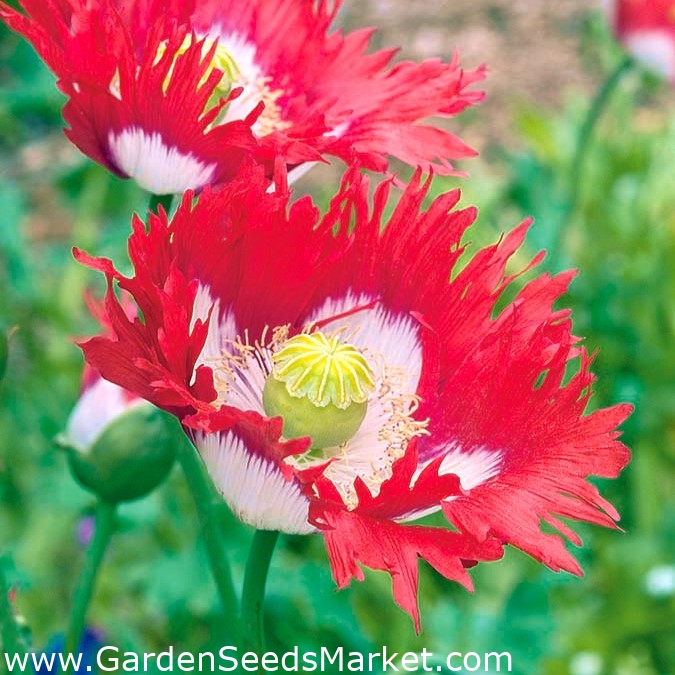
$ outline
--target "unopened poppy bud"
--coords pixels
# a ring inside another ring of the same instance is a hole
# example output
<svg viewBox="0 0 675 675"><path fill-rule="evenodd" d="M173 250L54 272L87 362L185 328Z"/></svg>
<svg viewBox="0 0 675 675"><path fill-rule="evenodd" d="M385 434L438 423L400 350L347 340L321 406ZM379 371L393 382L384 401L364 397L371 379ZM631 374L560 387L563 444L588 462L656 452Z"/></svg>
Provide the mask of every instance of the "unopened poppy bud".
<svg viewBox="0 0 675 675"><path fill-rule="evenodd" d="M177 440L181 432L173 418L141 399L132 396L119 387L99 378L87 387L72 414L65 432L58 439L59 444L66 448L70 467L75 477L82 486L98 495L101 499L113 503L138 499L151 492L165 479L173 465Z"/></svg>

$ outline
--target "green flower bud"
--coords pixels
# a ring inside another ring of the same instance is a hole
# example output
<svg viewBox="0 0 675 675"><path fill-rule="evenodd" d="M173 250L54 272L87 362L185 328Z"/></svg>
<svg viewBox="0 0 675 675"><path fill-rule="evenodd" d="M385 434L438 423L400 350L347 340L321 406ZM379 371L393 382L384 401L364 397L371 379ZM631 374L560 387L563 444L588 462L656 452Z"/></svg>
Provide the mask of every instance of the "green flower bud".
<svg viewBox="0 0 675 675"><path fill-rule="evenodd" d="M165 479L173 465L177 440L176 434L181 432L177 427L175 419L151 405L144 403L133 407L109 424L86 451L69 448L68 457L71 470L82 486L98 495L103 500L114 503L138 499L150 493Z"/></svg>
<svg viewBox="0 0 675 675"><path fill-rule="evenodd" d="M165 479L172 467L182 431L174 418L117 386L99 378L86 388L69 421L68 428L56 441L67 450L69 464L72 472L80 484L106 501L113 503L138 499L152 491Z"/></svg>
<svg viewBox="0 0 675 675"><path fill-rule="evenodd" d="M364 356L353 346L342 343L336 337L328 338L318 331L310 334L301 334L287 340L281 349L273 355L273 371L266 381L263 393L263 405L267 416L280 416L284 419L283 434L288 438L310 436L312 441L312 448L319 449L340 445L354 436L364 420L367 410L367 394L374 389L372 372Z"/></svg>

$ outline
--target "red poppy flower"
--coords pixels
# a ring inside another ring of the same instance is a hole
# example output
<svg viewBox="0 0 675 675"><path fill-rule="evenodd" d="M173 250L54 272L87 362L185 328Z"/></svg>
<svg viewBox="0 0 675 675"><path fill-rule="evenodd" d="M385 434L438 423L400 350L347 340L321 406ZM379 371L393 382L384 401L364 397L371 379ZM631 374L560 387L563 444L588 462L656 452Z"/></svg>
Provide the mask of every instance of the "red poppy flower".
<svg viewBox="0 0 675 675"><path fill-rule="evenodd" d="M149 217L148 227L136 216L129 248L136 276L122 277L110 261L76 252L78 259L105 273L110 286L105 305L116 338L95 337L81 344L87 360L106 377L180 416L225 500L242 520L258 528L324 535L334 576L340 588L363 575L358 563L392 573L395 600L418 621L416 557L421 556L445 576L470 586L467 562L498 558L504 543L512 543L553 568L581 572L559 537L540 529L542 519L578 544L580 539L556 515L611 527L619 515L586 479L590 475L616 477L629 458L616 430L631 408L625 404L584 414L593 380L588 355L571 334L569 311L551 309L574 274L542 275L527 284L497 316L494 305L513 279L504 269L525 238L527 221L462 266L460 238L475 218L474 208L457 210L458 190L438 197L427 211L419 211L428 187L416 174L383 230L382 219L390 185L380 184L368 209L368 181L353 169L323 218L307 197L289 205L288 189L277 175L276 192L268 195L262 169L248 168L222 191L205 191L195 206L187 193L170 223L164 211ZM144 319L128 320L113 291L115 283L134 298ZM456 531L407 523L442 509Z"/></svg>
<svg viewBox="0 0 675 675"><path fill-rule="evenodd" d="M675 0L614 0L610 4L610 12L617 37L636 58L653 68L675 83Z"/></svg>
<svg viewBox="0 0 675 675"><path fill-rule="evenodd" d="M290 167L317 160L327 153L350 161L355 153L365 167L384 172L389 154L413 165L433 166L438 174L452 172L451 160L476 154L451 133L417 121L430 116L452 116L482 98L482 93L466 89L483 77L483 68L466 73L453 61L428 60L420 64L404 62L389 67L395 49L366 54L372 30L364 30L344 35L329 28L341 3L310 0L254 0L244 3L233 0L90 0L21 0L25 16L0 1L0 15L12 28L26 37L58 77L60 87L69 99L64 109L68 137L86 154L120 176L134 178L143 188L160 195L230 180L246 153L269 165L280 152Z"/></svg>

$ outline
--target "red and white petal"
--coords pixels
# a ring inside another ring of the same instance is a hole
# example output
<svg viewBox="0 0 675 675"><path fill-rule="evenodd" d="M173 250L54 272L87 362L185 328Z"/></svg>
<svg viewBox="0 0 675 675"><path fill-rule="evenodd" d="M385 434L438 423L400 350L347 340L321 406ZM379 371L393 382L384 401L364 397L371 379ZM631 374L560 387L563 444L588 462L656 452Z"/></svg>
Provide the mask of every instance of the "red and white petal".
<svg viewBox="0 0 675 675"><path fill-rule="evenodd" d="M221 313L220 300L213 297L211 288L206 284L200 283L195 297L190 327L193 331L196 322L208 323L208 332L202 349L195 363L195 372L199 366L204 365L214 368L220 363L228 344L236 339L236 323L231 311Z"/></svg>
<svg viewBox="0 0 675 675"><path fill-rule="evenodd" d="M347 292L343 297L327 299L321 306L312 311L307 318L307 324L317 324L323 332L342 335L345 341L360 349L374 368L378 364L385 364L388 371L396 374L397 384L400 393L414 394L417 390L423 366L423 356L421 339L419 333L419 325L409 314L389 311L376 296Z"/></svg>
<svg viewBox="0 0 675 675"><path fill-rule="evenodd" d="M659 29L639 30L630 32L626 34L623 41L626 48L639 60L671 81L675 83L675 31L669 32Z"/></svg>
<svg viewBox="0 0 675 675"><path fill-rule="evenodd" d="M309 500L302 493L297 480L286 478L275 462L250 449L244 441L232 432L210 433L192 432L194 443L205 463L217 489L237 517L244 522L258 529L277 530L291 534L307 534L315 531L315 527L308 523Z"/></svg>
<svg viewBox="0 0 675 675"><path fill-rule="evenodd" d="M188 189L198 190L211 183L218 172L218 163L202 161L190 152L181 152L177 147L167 145L159 132L148 132L139 127L132 126L118 132L110 131L108 135L108 145L111 158L119 170L127 176L134 179L140 186L149 192L157 194L179 194Z"/></svg>
<svg viewBox="0 0 675 675"><path fill-rule="evenodd" d="M668 78L671 83L675 83L675 23L673 19L675 9L672 0L609 0L605 3L608 17L619 39L630 53L646 65Z"/></svg>
<svg viewBox="0 0 675 675"><path fill-rule="evenodd" d="M495 475L443 504L444 513L456 527L478 538L494 534L525 551L553 568L579 573L579 566L566 550L562 540L541 530L541 522L555 523L555 516L570 517L611 527L618 513L598 496L598 492L588 481L589 476L615 477L629 460L628 450L618 441L616 428L628 414L631 406L616 406L584 415L593 382L589 359L570 334L569 320L556 317L550 305L561 290L556 279L541 278L526 285L514 305L488 326L483 338L448 378L439 397L440 406L447 410L440 425L429 425L435 436L445 433L467 453L476 448L501 452L501 465ZM579 357L576 374L569 378L570 360ZM547 285L557 290L542 305ZM531 318L544 311L538 326L531 323ZM555 527L572 540L569 528Z"/></svg>
<svg viewBox="0 0 675 675"><path fill-rule="evenodd" d="M612 528L619 517L616 509L601 497L596 487L586 480L592 475L615 478L630 459L628 450L618 439L616 428L631 412L631 405L616 405L582 417L565 430L559 429L560 438L550 440L550 445L541 447L534 453L528 448L521 453L505 453L501 471L497 476L443 504L443 512L459 528L479 538L490 535L495 535L527 552L556 571L562 569L581 575L581 568L565 547L561 537L541 532L541 520L545 521L577 545L581 543L579 537L555 516L588 522Z"/></svg>
<svg viewBox="0 0 675 675"><path fill-rule="evenodd" d="M251 128L257 136L262 137L290 127L292 123L284 119L278 100L284 93L283 89L274 89L270 85L272 79L259 63L259 48L255 43L245 37L244 33L236 31L229 32L216 24L209 28L208 40L217 39L218 50L227 55L237 70L230 88L242 89L240 93L231 99L218 118L218 124L239 120L244 120L255 113L256 118ZM264 106L260 112L261 101Z"/></svg>
<svg viewBox="0 0 675 675"><path fill-rule="evenodd" d="M439 475L456 475L459 479L462 490L468 491L487 482L499 474L503 463L503 453L498 450L492 450L480 447L468 452L457 445L452 444L447 448L433 454L443 457L439 471Z"/></svg>
<svg viewBox="0 0 675 675"><path fill-rule="evenodd" d="M256 347L243 343L237 333L235 319L231 310L221 313L219 299L213 300L209 286L200 282L193 311L193 325L197 320L209 322L208 334L202 350L195 364L195 371L202 364L212 369L215 387L219 395L219 402L244 411L254 411L264 416L265 412L262 402L262 393L267 376L271 368L271 350L261 344Z"/></svg>
<svg viewBox="0 0 675 675"><path fill-rule="evenodd" d="M215 384L221 399L229 405L243 410L256 412L264 416L265 412L262 400L262 394L265 383L272 366L271 355L271 350L264 347L250 350L245 347L241 350L237 348L236 344L232 343L227 350L228 356L221 357L220 364L216 364L214 371Z"/></svg>
<svg viewBox="0 0 675 675"><path fill-rule="evenodd" d="M476 153L450 133L438 127L417 124L422 120L435 116L449 117L482 99L483 93L470 88L484 77L484 68L469 72L460 70L457 58L448 63L433 59L420 64L406 63L390 64L396 50L390 49L367 53L373 29L366 29L344 35L339 31L331 31L331 25L341 3L282 0L256 0L244 8L237 2L203 2L195 14L195 27L202 32L219 32L225 43L234 36L255 47L255 54L248 62L258 67L270 90L282 93L270 103L278 106L282 124L254 126L266 151L271 153L275 147L282 149L290 166L318 158L318 152L335 155L349 162L356 154L365 167L385 171L390 155L414 165L434 166L437 172L449 173L453 171L450 160Z"/></svg>
<svg viewBox="0 0 675 675"><path fill-rule="evenodd" d="M456 486L450 484L450 490L439 495L439 499L433 504L417 508L413 507L403 513L392 515L398 522L406 522L416 520L441 510L444 502L453 500L459 495L487 482L499 475L503 462L503 453L499 451L494 451L484 448L479 448L466 453L460 446L451 443L447 446L434 452L436 459L422 463L418 466L407 487L411 495L420 489L418 482L420 477L431 469L433 464L437 464L436 482L440 485L442 476L456 476L459 482Z"/></svg>

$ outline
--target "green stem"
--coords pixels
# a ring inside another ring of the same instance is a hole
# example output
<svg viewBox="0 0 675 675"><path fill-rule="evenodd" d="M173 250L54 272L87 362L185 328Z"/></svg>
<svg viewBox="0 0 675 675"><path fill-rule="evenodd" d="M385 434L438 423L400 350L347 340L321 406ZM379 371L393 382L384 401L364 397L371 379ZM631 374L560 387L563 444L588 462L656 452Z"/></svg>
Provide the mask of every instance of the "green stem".
<svg viewBox="0 0 675 675"><path fill-rule="evenodd" d="M584 173L585 161L596 125L604 112L614 91L624 75L633 65L635 60L630 56L626 56L610 74L597 91L579 131L570 168L569 179L569 192L567 202L560 219L554 238L549 264L559 255L565 231L570 220L577 210Z"/></svg>
<svg viewBox="0 0 675 675"><path fill-rule="evenodd" d="M97 576L107 548L115 529L116 519L116 504L100 500L97 504L95 518L95 527L92 541L87 551L83 568L78 580L74 595L69 624L64 646L64 654L74 654L78 648L85 625L87 610L93 594Z"/></svg>
<svg viewBox="0 0 675 675"><path fill-rule="evenodd" d="M163 207L167 214L169 214L173 202L174 194L168 194L162 195L152 194L150 198L148 209L156 214L160 205Z"/></svg>
<svg viewBox="0 0 675 675"><path fill-rule="evenodd" d="M219 509L222 504L220 497L216 494L210 479L206 474L204 464L195 448L187 439L181 444L178 453L178 460L185 476L194 500L211 570L224 611L231 623L234 641L238 643L240 627L239 620L238 603L222 533L219 524Z"/></svg>
<svg viewBox="0 0 675 675"><path fill-rule="evenodd" d="M3 650L10 658L16 654L23 655L26 651L24 642L21 636L19 628L16 621L16 617L9 596L10 592L10 588L5 575L6 560L4 557L0 559L0 635Z"/></svg>
<svg viewBox="0 0 675 675"><path fill-rule="evenodd" d="M579 195L579 188L582 183L584 162L591 138L597 123L605 110L612 94L624 75L632 66L634 62L631 56L626 56L610 74L598 90L587 113L585 120L580 129L571 167L571 189L570 194L571 212L575 210Z"/></svg>
<svg viewBox="0 0 675 675"><path fill-rule="evenodd" d="M244 578L242 598L242 619L244 651L252 651L260 655L264 652L265 645L264 640L263 607L265 587L272 555L280 533L273 530L257 530L250 549Z"/></svg>

